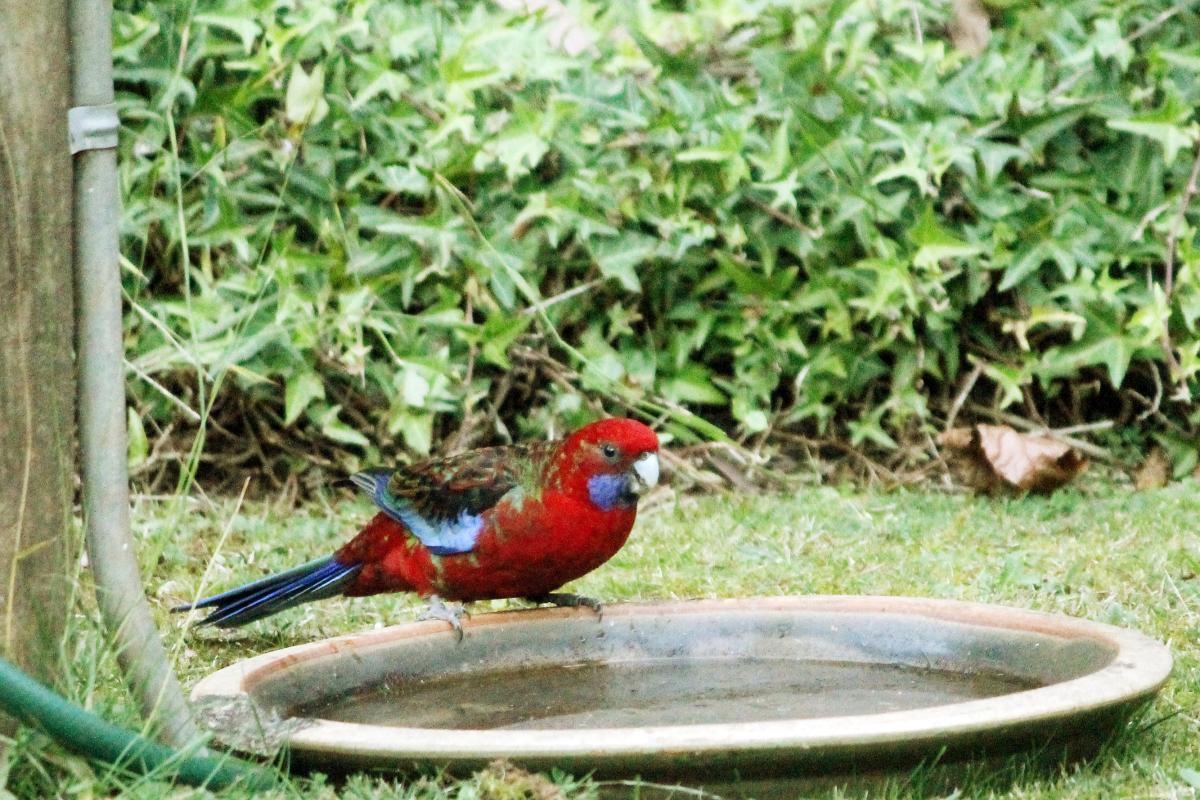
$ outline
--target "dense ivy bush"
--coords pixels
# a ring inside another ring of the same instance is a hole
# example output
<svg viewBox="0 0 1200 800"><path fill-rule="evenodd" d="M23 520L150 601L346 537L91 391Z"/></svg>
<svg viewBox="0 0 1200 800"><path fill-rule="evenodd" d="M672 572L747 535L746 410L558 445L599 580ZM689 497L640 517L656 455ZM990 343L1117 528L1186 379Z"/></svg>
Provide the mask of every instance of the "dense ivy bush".
<svg viewBox="0 0 1200 800"><path fill-rule="evenodd" d="M971 403L1062 422L1109 416L1130 423L1149 409L1160 438L1186 457L1198 419L1183 394L1200 389L1200 252L1193 241L1200 203L1178 220L1200 126L1200 18L1193 4L1112 0L991 4L992 37L982 55L958 53L947 36L948 4L905 0L718 0L575 3L569 7L593 44L574 56L555 46L561 22L504 10L503 4L369 0L116 0L129 359L137 405L134 457L170 423L179 431L211 412L214 430L279 442L335 443L351 454L424 453L467 420L481 439L495 436L481 419L538 430L573 421L595 396L656 399L662 408L689 408L737 435L791 430L890 449L939 422L967 376L978 369ZM1178 241L1168 297L1165 265L1172 229ZM1164 356L1163 325L1169 326L1174 365Z"/></svg>

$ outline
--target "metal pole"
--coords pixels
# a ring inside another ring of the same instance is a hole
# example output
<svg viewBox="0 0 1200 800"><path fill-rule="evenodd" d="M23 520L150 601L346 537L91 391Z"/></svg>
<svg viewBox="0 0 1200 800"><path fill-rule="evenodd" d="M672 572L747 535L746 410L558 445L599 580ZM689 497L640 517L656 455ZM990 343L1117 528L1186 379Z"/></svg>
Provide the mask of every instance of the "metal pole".
<svg viewBox="0 0 1200 800"><path fill-rule="evenodd" d="M102 616L118 648L119 662L131 682L145 718L160 726L162 739L178 747L195 741L199 734L152 619L144 594L130 531L121 296L118 251L119 198L116 169L115 124L104 124L114 99L112 68L111 0L69 0L73 92L72 149L77 151L74 174L74 249L78 322L76 347L79 382L79 433L83 464L84 509L87 523L86 544Z"/></svg>

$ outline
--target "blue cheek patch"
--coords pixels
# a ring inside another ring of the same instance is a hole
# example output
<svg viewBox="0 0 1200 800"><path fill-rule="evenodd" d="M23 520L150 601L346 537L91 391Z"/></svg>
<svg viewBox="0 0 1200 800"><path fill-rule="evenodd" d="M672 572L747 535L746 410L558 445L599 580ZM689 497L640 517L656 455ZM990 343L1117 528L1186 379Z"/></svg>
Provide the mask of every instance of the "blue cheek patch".
<svg viewBox="0 0 1200 800"><path fill-rule="evenodd" d="M628 479L624 474L598 474L589 478L587 483L589 495L592 502L603 511L609 511L621 504L623 496L627 493Z"/></svg>

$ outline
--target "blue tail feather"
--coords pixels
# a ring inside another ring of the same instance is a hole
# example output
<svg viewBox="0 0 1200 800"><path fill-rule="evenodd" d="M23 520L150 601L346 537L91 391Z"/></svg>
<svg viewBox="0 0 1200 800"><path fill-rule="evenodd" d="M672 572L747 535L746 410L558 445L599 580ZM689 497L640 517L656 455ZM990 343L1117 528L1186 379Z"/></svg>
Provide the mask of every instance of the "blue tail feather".
<svg viewBox="0 0 1200 800"><path fill-rule="evenodd" d="M184 604L171 609L177 612L197 608L216 607L200 624L222 627L236 627L308 601L327 598L341 593L353 580L361 568L358 564L347 565L339 563L329 556L198 601L193 604Z"/></svg>

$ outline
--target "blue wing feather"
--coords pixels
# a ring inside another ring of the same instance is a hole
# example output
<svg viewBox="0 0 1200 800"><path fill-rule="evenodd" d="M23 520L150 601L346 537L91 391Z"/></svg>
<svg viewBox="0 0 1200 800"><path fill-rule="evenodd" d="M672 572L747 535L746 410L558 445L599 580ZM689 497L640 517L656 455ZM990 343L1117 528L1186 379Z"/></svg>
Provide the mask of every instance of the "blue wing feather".
<svg viewBox="0 0 1200 800"><path fill-rule="evenodd" d="M373 501L378 508L400 523L434 555L449 555L470 552L483 528L483 516L464 509L451 518L430 520L416 510L410 503L395 499L387 489L392 473L386 470L369 470L352 475L351 481L370 495Z"/></svg>

